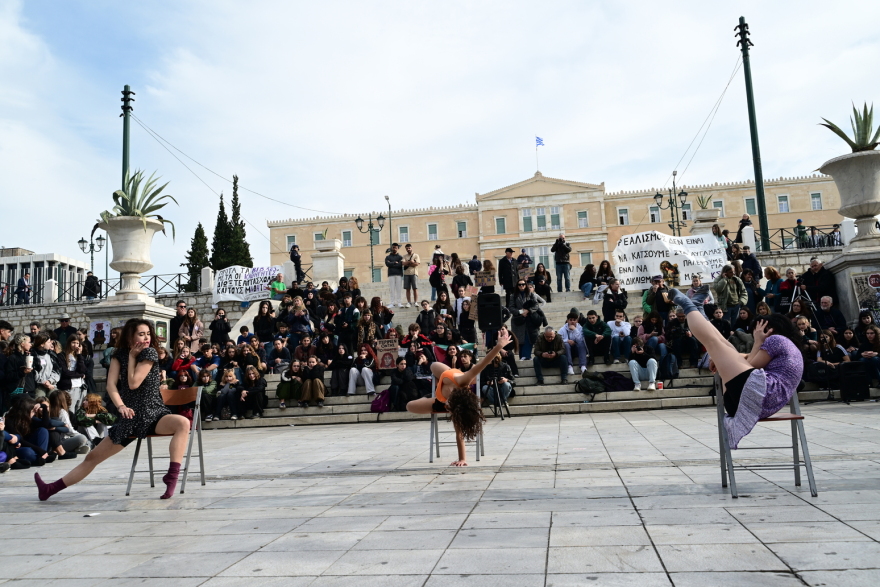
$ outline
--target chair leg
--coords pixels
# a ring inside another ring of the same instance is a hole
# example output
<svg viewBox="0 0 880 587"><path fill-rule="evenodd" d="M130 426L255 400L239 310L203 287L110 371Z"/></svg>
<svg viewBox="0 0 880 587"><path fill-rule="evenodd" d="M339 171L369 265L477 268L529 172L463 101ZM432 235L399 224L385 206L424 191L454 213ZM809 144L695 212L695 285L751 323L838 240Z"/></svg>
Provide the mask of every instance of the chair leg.
<svg viewBox="0 0 880 587"><path fill-rule="evenodd" d="M723 458L726 463L726 468L729 479L731 496L735 499L738 498L738 491L736 485L734 469L734 465L729 445L729 441L726 430L722 425L721 431L722 437L722 443L724 454Z"/></svg>
<svg viewBox="0 0 880 587"><path fill-rule="evenodd" d="M796 423L797 421L792 420L791 424L793 459L793 464L795 483L797 487L801 486L800 469L800 462L798 446L798 432Z"/></svg>
<svg viewBox="0 0 880 587"><path fill-rule="evenodd" d="M200 466L200 477L201 485L204 486L206 485L205 476L204 455L202 439L202 426L200 421L197 430L197 435L199 456Z"/></svg>
<svg viewBox="0 0 880 587"><path fill-rule="evenodd" d="M429 463L434 463L434 440L435 436L434 433L434 429L436 425L436 415L432 413L431 418L429 436Z"/></svg>
<svg viewBox="0 0 880 587"><path fill-rule="evenodd" d="M485 451L484 436L482 431L481 431L479 436L480 448L480 454L485 457Z"/></svg>
<svg viewBox="0 0 880 587"><path fill-rule="evenodd" d="M439 421L436 415L434 415L435 420L434 429L434 440L436 448L436 455L439 460L440 457L440 451L439 428Z"/></svg>
<svg viewBox="0 0 880 587"><path fill-rule="evenodd" d="M186 455L185 465L183 469L183 479L180 491L182 495L185 491L185 487L188 475L190 464L192 447L194 438L193 429L197 427L197 421L194 417L189 434L188 445Z"/></svg>
<svg viewBox="0 0 880 587"><path fill-rule="evenodd" d="M129 497L132 485L141 445L141 439L138 439L135 450L132 463L129 479L125 495Z"/></svg>
<svg viewBox="0 0 880 587"><path fill-rule="evenodd" d="M151 488L155 487L154 480L153 455L152 453L151 438L147 437L148 458L149 464L150 484Z"/></svg>
<svg viewBox="0 0 880 587"><path fill-rule="evenodd" d="M722 488L728 488L726 453L723 432L723 419L724 415L723 406L723 401L719 398L720 392L717 374L715 378L716 398L716 406L719 447L719 456L721 475Z"/></svg>
<svg viewBox="0 0 880 587"><path fill-rule="evenodd" d="M802 421L797 421L797 425L801 443L802 450L804 457L804 461L811 493L814 498L818 495L813 472L811 461L809 454L803 421Z"/></svg>
<svg viewBox="0 0 880 587"><path fill-rule="evenodd" d="M481 436L482 435L478 434L475 439L475 455L476 461L480 462L481 456Z"/></svg>

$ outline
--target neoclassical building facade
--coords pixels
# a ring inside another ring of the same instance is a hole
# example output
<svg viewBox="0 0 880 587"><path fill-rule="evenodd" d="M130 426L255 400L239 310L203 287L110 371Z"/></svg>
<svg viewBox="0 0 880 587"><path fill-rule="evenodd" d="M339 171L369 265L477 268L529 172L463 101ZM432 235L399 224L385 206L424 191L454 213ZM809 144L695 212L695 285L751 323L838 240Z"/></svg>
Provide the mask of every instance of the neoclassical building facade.
<svg viewBox="0 0 880 587"><path fill-rule="evenodd" d="M309 265L317 242L324 239L341 240L346 276L354 275L362 282L386 280L384 266L385 252L391 242L411 243L426 264L438 243L446 254L457 253L465 261L476 255L481 259L500 259L506 248L525 249L536 262L544 262L552 271L554 260L549 248L561 231L572 246L571 263L576 269L607 258L621 235L650 230L670 233L670 211L657 209L654 199L655 189L632 191L606 192L604 185L552 178L537 172L533 177L484 194L476 193L475 202L456 206L393 210L383 229L374 238L374 264L371 272L369 238L355 227L356 218L388 216L388 212L377 211L322 217L269 221L273 265L287 260L289 247L294 243L299 245L304 264ZM803 177L784 177L765 181L765 198L771 230L793 228L799 218L808 226L830 226L843 220L837 211L840 204L836 186L830 176L815 175ZM743 213L756 215L755 184L751 181L679 187L689 193L682 213L689 227L700 196L713 196L709 206L722 210L719 224L735 232ZM427 277L423 267L420 276Z"/></svg>

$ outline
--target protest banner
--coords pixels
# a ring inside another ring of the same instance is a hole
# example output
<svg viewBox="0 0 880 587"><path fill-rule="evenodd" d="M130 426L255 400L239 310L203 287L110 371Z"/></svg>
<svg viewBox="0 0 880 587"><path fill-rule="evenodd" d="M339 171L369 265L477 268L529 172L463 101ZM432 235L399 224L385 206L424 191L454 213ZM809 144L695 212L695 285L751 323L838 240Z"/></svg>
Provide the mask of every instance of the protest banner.
<svg viewBox="0 0 880 587"><path fill-rule="evenodd" d="M519 280L528 282L532 277L535 273L534 268L529 267L525 268L519 268L518 273Z"/></svg>
<svg viewBox="0 0 880 587"><path fill-rule="evenodd" d="M379 369L393 369L396 365L396 360L399 354L399 347L397 339L380 339L376 341L376 353L377 357L376 361Z"/></svg>
<svg viewBox="0 0 880 587"><path fill-rule="evenodd" d="M239 266L231 266L220 270L216 273L213 294L213 304L223 301L249 301L260 300L269 298L268 286L278 274L284 272L280 266L262 267L251 268Z"/></svg>
<svg viewBox="0 0 880 587"><path fill-rule="evenodd" d="M880 323L880 272L872 272L870 273L858 273L851 276L852 284L856 298L859 311L868 310L873 314L875 324Z"/></svg>
<svg viewBox="0 0 880 587"><path fill-rule="evenodd" d="M496 285L496 277L494 272L490 271L478 271L474 273L474 282L476 287L491 286Z"/></svg>
<svg viewBox="0 0 880 587"><path fill-rule="evenodd" d="M727 261L726 252L721 243L711 234L676 237L653 231L649 231L622 236L618 241L612 256L615 267L615 274L624 288L632 287L645 289L649 284L653 275L677 273L682 284L689 284L693 276L699 274L704 282L708 283L716 278Z"/></svg>

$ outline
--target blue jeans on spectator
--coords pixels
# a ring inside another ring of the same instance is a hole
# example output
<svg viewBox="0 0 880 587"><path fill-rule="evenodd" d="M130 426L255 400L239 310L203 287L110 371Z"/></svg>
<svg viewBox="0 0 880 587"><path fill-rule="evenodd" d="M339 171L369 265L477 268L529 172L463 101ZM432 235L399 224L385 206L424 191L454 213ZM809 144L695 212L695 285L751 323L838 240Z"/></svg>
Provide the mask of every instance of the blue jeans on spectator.
<svg viewBox="0 0 880 587"><path fill-rule="evenodd" d="M48 452L49 436L49 431L42 427L34 430L24 438L29 442L39 446L43 451L37 455L33 449L24 447L16 449L16 456L25 461L32 464L39 457Z"/></svg>
<svg viewBox="0 0 880 587"><path fill-rule="evenodd" d="M542 367L558 367L560 371L561 380L563 384L568 382L567 381L569 363L565 354L561 354L552 359L538 357L534 357L533 364L535 370L535 374L539 384L543 384L543 376Z"/></svg>
<svg viewBox="0 0 880 587"><path fill-rule="evenodd" d="M532 356L533 342L529 338L527 334L521 342L520 340L520 358L524 360L528 360Z"/></svg>
<svg viewBox="0 0 880 587"><path fill-rule="evenodd" d="M506 403L512 389L510 382L498 383L498 391L500 392L502 404ZM494 385L483 385L482 390L483 395L488 399L490 405L495 405L496 398Z"/></svg>
<svg viewBox="0 0 880 587"><path fill-rule="evenodd" d="M740 310L740 306L738 305L724 310L725 315L725 319L733 326L738 318L738 315Z"/></svg>
<svg viewBox="0 0 880 587"><path fill-rule="evenodd" d="M557 292L562 292L562 278L564 275L565 283L565 291L570 291L571 284L570 281L570 271L571 267L570 263L557 263L556 266Z"/></svg>
<svg viewBox="0 0 880 587"><path fill-rule="evenodd" d="M652 335L647 341L645 345L655 351L655 354L658 354L662 358L667 355L668 350L665 344L660 342L658 337Z"/></svg>
<svg viewBox="0 0 880 587"><path fill-rule="evenodd" d="M613 358L618 360L622 357L627 361L629 360L631 352L632 342L632 338L629 336L619 337L621 336L612 336L611 341L611 353Z"/></svg>
<svg viewBox="0 0 880 587"><path fill-rule="evenodd" d="M437 292L436 288L432 286L431 289L431 295L430 299L431 301L435 301Z"/></svg>
<svg viewBox="0 0 880 587"><path fill-rule="evenodd" d="M582 341L575 341L575 345L571 345L568 341L563 341L563 345L568 363L569 365L573 365L572 355L572 351L575 347L578 353L579 363L578 363L582 368L587 366L586 356L587 358L587 349L585 341L581 340Z"/></svg>
<svg viewBox="0 0 880 587"><path fill-rule="evenodd" d="M632 379L635 384L639 384L643 381L654 382L656 381L658 366L656 359L650 358L647 362L647 367L642 367L634 360L630 360L628 363Z"/></svg>
<svg viewBox="0 0 880 587"><path fill-rule="evenodd" d="M868 374L870 378L880 381L880 356L868 358L869 357L861 357L859 361L867 363L868 370Z"/></svg>
<svg viewBox="0 0 880 587"><path fill-rule="evenodd" d="M582 290L583 293L585 298L589 298L594 287L594 285L592 282L588 282L583 285Z"/></svg>

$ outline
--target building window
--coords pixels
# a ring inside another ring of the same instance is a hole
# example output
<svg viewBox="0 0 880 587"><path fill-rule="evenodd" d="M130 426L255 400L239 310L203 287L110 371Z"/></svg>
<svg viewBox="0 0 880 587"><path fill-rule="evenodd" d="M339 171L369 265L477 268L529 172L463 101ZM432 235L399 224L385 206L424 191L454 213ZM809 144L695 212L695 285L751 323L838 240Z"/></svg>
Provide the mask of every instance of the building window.
<svg viewBox="0 0 880 587"><path fill-rule="evenodd" d="M372 271L372 281L375 283L381 282L382 272L381 268L373 268Z"/></svg>
<svg viewBox="0 0 880 587"><path fill-rule="evenodd" d="M428 240L438 240L438 224L428 224L427 229L428 227Z"/></svg>
<svg viewBox="0 0 880 587"><path fill-rule="evenodd" d="M778 213L786 213L790 212L789 205L789 200L788 195L777 195L778 207Z"/></svg>
<svg viewBox="0 0 880 587"><path fill-rule="evenodd" d="M545 208L541 207L542 208L536 208L536 229L539 231L547 231Z"/></svg>
<svg viewBox="0 0 880 587"><path fill-rule="evenodd" d="M756 198L745 198L745 212L750 215L754 215L757 214Z"/></svg>
<svg viewBox="0 0 880 587"><path fill-rule="evenodd" d="M345 269L344 271L344 275L347 279L352 277L353 275L353 269Z"/></svg>
<svg viewBox="0 0 880 587"><path fill-rule="evenodd" d="M822 202L822 198L821 193L810 193L811 205L811 209L814 211L823 210Z"/></svg>
<svg viewBox="0 0 880 587"><path fill-rule="evenodd" d="M550 262L549 264L550 255L549 251L550 247L546 246L541 246L543 247L538 247L538 252L537 263L543 263L546 269L550 269Z"/></svg>
<svg viewBox="0 0 880 587"><path fill-rule="evenodd" d="M629 225L629 221L628 210L627 208L617 208L618 218L618 225Z"/></svg>
<svg viewBox="0 0 880 587"><path fill-rule="evenodd" d="M398 226L399 235L398 242L403 243L409 242L409 233L408 226Z"/></svg>
<svg viewBox="0 0 880 587"><path fill-rule="evenodd" d="M380 240L379 235L380 235L380 231L376 229L373 229L370 233L370 244L373 245L378 245L380 244Z"/></svg>
<svg viewBox="0 0 880 587"><path fill-rule="evenodd" d="M522 210L523 220L523 232L529 232L533 231L532 208L526 208Z"/></svg>
<svg viewBox="0 0 880 587"><path fill-rule="evenodd" d="M496 234L506 234L506 218L502 217L496 217L495 220L495 224Z"/></svg>
<svg viewBox="0 0 880 587"><path fill-rule="evenodd" d="M725 216L724 206L724 202L722 201L713 201L713 208L720 209L721 211L721 217Z"/></svg>
<svg viewBox="0 0 880 587"><path fill-rule="evenodd" d="M342 231L342 247L352 247L352 231L348 230L344 230L346 231Z"/></svg>
<svg viewBox="0 0 880 587"><path fill-rule="evenodd" d="M581 266L585 267L592 263L592 252L582 252L578 255L580 255L580 260Z"/></svg>
<svg viewBox="0 0 880 587"><path fill-rule="evenodd" d="M286 235L287 250L289 251L294 244L296 244L296 236L294 235Z"/></svg>
<svg viewBox="0 0 880 587"><path fill-rule="evenodd" d="M314 241L321 241L325 240L323 232L318 232L314 233Z"/></svg>
<svg viewBox="0 0 880 587"><path fill-rule="evenodd" d="M555 206L550 208L551 214L551 230L561 230L560 215L560 207Z"/></svg>
<svg viewBox="0 0 880 587"><path fill-rule="evenodd" d="M589 226L588 219L588 211L577 211L578 225L579 228L586 228Z"/></svg>
<svg viewBox="0 0 880 587"><path fill-rule="evenodd" d="M458 238L467 238L467 221L457 221L457 228Z"/></svg>
<svg viewBox="0 0 880 587"><path fill-rule="evenodd" d="M692 204L686 203L681 205L681 214L682 220L692 220Z"/></svg>
<svg viewBox="0 0 880 587"><path fill-rule="evenodd" d="M649 206L649 218L651 223L657 223L661 222L661 215L659 207L655 206Z"/></svg>

